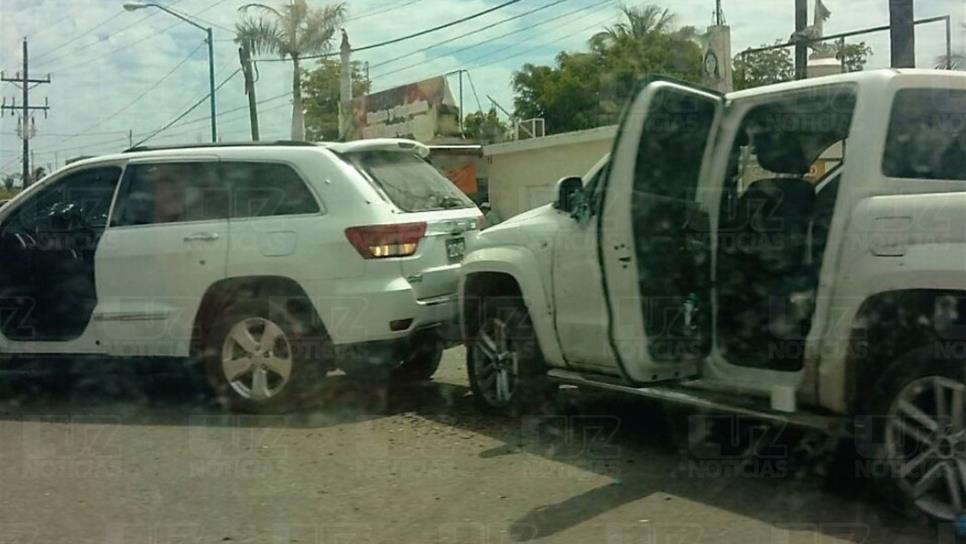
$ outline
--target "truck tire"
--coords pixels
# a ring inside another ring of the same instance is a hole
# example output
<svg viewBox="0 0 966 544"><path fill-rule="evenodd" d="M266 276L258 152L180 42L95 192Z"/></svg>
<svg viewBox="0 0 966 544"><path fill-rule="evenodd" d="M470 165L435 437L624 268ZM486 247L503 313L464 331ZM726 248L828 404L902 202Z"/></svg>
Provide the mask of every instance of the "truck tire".
<svg viewBox="0 0 966 544"><path fill-rule="evenodd" d="M882 488L884 497L905 513L917 517L925 516L938 521L951 522L966 511L966 361L948 356L950 347L938 344L914 350L899 358L878 381L867 397L864 423L857 442L863 457L874 463L875 485Z"/></svg>
<svg viewBox="0 0 966 544"><path fill-rule="evenodd" d="M486 411L508 415L519 415L536 411L548 411L552 407L558 387L546 377L547 369L538 345L527 308L519 296L491 296L484 299L481 306L482 314L478 327L467 336L467 367L470 386L477 406Z"/></svg>
<svg viewBox="0 0 966 544"><path fill-rule="evenodd" d="M206 339L204 354L206 374L220 402L230 411L261 414L282 413L311 405L318 400L321 384L326 374L326 367L322 359L327 338L324 333L314 332L303 321L292 315L285 309L265 301L245 301L230 306L218 318Z"/></svg>

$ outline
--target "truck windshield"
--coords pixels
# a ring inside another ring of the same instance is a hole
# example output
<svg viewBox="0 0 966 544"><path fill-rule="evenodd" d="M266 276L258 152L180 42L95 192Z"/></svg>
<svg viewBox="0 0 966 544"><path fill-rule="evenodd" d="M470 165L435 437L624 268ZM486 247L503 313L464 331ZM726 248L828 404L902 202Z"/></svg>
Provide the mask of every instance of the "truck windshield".
<svg viewBox="0 0 966 544"><path fill-rule="evenodd" d="M344 158L358 170L385 195L387 199L405 212L418 212L443 209L466 208L474 206L473 202L449 180L442 175L430 164L413 154L407 153L380 151L345 154Z"/></svg>

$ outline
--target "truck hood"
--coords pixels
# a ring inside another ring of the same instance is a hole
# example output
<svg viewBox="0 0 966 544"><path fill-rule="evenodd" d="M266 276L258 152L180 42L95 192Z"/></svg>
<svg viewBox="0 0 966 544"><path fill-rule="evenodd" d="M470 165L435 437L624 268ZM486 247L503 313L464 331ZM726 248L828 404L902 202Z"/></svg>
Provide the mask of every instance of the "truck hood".
<svg viewBox="0 0 966 544"><path fill-rule="evenodd" d="M543 243L552 240L562 218L563 214L554 208L550 203L512 217L503 222L480 232L470 244L472 248L515 245L530 246Z"/></svg>

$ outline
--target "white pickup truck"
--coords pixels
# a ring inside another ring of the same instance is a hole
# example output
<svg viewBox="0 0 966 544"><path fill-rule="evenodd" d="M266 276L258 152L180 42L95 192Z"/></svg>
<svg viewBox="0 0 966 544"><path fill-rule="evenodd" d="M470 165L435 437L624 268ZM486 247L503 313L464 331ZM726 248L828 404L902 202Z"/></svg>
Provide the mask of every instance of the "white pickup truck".
<svg viewBox="0 0 966 544"><path fill-rule="evenodd" d="M541 401L561 383L610 390L722 412L838 432L853 437L864 460L886 468L887 484L903 502L934 518L950 520L966 511L966 92L966 73L918 70L880 70L786 83L724 95L657 78L644 83L626 109L611 154L584 177L560 180L556 202L514 217L471 240L461 273L461 311L471 385L478 403L493 411L519 412Z"/></svg>

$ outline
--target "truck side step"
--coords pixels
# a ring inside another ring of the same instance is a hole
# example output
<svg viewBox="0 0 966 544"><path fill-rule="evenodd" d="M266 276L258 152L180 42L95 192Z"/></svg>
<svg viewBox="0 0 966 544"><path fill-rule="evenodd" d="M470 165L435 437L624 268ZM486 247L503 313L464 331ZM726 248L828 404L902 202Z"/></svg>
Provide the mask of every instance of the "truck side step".
<svg viewBox="0 0 966 544"><path fill-rule="evenodd" d="M678 384L659 384L643 387L637 387L619 383L613 378L588 375L566 370L552 369L548 374L551 380L563 384L606 390L664 402L668 402L713 412L730 413L779 424L790 425L816 430L830 434L842 434L847 432L847 421L844 417L806 412L789 413L772 410L766 399L755 398L748 395L739 396L703 389L685 387Z"/></svg>

